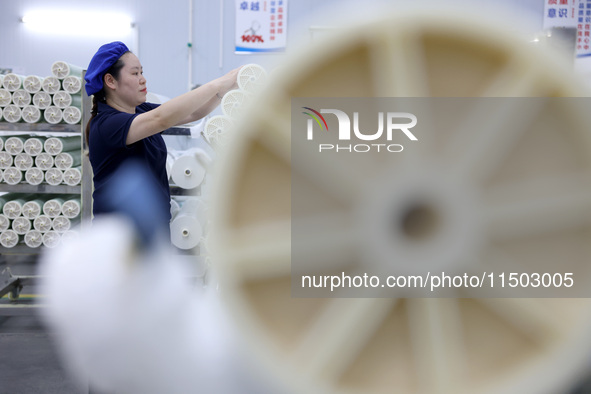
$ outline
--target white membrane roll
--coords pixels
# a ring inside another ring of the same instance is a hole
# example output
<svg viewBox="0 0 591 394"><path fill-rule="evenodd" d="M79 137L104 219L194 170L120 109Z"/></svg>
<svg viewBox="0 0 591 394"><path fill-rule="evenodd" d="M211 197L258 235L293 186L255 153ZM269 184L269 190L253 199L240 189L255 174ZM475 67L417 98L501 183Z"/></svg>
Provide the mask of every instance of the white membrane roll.
<svg viewBox="0 0 591 394"><path fill-rule="evenodd" d="M42 213L42 209L44 201L40 199L31 200L27 201L23 204L21 212L22 216L30 220L33 220L38 217Z"/></svg>
<svg viewBox="0 0 591 394"><path fill-rule="evenodd" d="M12 95L12 100L14 104L22 108L31 103L32 98L30 93L23 89L19 89L15 91L14 91Z"/></svg>
<svg viewBox="0 0 591 394"><path fill-rule="evenodd" d="M50 230L43 235L43 245L49 248L54 248L58 246L61 238L59 233L55 231L51 230Z"/></svg>
<svg viewBox="0 0 591 394"><path fill-rule="evenodd" d="M52 224L52 218L49 217L45 215L40 215L33 220L33 225L34 229L39 231L43 233L45 233L51 230Z"/></svg>
<svg viewBox="0 0 591 394"><path fill-rule="evenodd" d="M4 230L0 235L0 245L1 245L6 248L11 248L17 245L19 241L19 235L13 230Z"/></svg>
<svg viewBox="0 0 591 394"><path fill-rule="evenodd" d="M9 167L5 169L4 168L3 179L4 177L4 182L11 185L15 185L21 182L23 177L22 171L19 170L15 167Z"/></svg>
<svg viewBox="0 0 591 394"><path fill-rule="evenodd" d="M61 234L61 243L64 244L74 241L78 239L80 235L77 231L73 230L69 230Z"/></svg>
<svg viewBox="0 0 591 394"><path fill-rule="evenodd" d="M263 87L266 81L267 74L264 68L257 64L248 64L240 68L237 78L238 87L248 92L254 92L258 91L262 87Z"/></svg>
<svg viewBox="0 0 591 394"><path fill-rule="evenodd" d="M75 124L80 123L82 115L80 109L76 107L71 106L67 107L63 110L63 119L66 123L71 124Z"/></svg>
<svg viewBox="0 0 591 394"><path fill-rule="evenodd" d="M78 66L70 64L66 62L62 61L55 61L51 67L52 75L60 79L64 79L66 77L71 75L80 77L82 74L82 68Z"/></svg>
<svg viewBox="0 0 591 394"><path fill-rule="evenodd" d="M25 78L23 82L23 89L27 91L28 93L32 94L36 93L40 91L42 86L43 78L35 75L30 75L26 77Z"/></svg>
<svg viewBox="0 0 591 394"><path fill-rule="evenodd" d="M60 170L56 168L49 168L45 173L45 181L49 184L53 186L55 186L61 184L63 180L63 172Z"/></svg>
<svg viewBox="0 0 591 394"><path fill-rule="evenodd" d="M31 222L30 220L26 218L21 216L14 219L11 226L14 231L18 234L20 235L24 235L27 231L31 230Z"/></svg>
<svg viewBox="0 0 591 394"><path fill-rule="evenodd" d="M9 73L9 74L4 75L4 77L2 85L5 89L11 92L13 92L21 88L22 87L22 83L24 79L24 76L18 75L13 73Z"/></svg>
<svg viewBox="0 0 591 394"><path fill-rule="evenodd" d="M81 77L75 76L68 76L63 79L62 84L62 88L67 92L71 94L75 94L80 92L81 90L82 84Z"/></svg>
<svg viewBox="0 0 591 394"><path fill-rule="evenodd" d="M82 177L81 167L72 167L74 168L69 168L64 171L63 174L63 178L62 182L70 186L75 186L80 184Z"/></svg>
<svg viewBox="0 0 591 394"><path fill-rule="evenodd" d="M56 155L62 152L66 152L81 149L81 141L80 137L67 137L63 138L51 137L44 142L44 148L45 152Z"/></svg>
<svg viewBox="0 0 591 394"><path fill-rule="evenodd" d="M33 167L25 171L25 179L26 183L33 185L38 185L42 183L45 177L43 171L39 168L37 167Z"/></svg>
<svg viewBox="0 0 591 394"><path fill-rule="evenodd" d="M48 76L43 79L42 84L42 90L50 94L54 94L59 91L61 86L60 81L59 79L53 76Z"/></svg>
<svg viewBox="0 0 591 394"><path fill-rule="evenodd" d="M0 136L0 150L1 152L4 148L4 145L5 137Z"/></svg>
<svg viewBox="0 0 591 394"><path fill-rule="evenodd" d="M65 170L74 166L79 166L81 162L81 151L71 151L69 152L62 152L56 155L54 159L54 165L61 170Z"/></svg>
<svg viewBox="0 0 591 394"><path fill-rule="evenodd" d="M38 154L35 159L35 166L41 169L42 170L48 170L53 167L54 163L54 158L51 154L46 152L41 152L43 153Z"/></svg>
<svg viewBox="0 0 591 394"><path fill-rule="evenodd" d="M21 216L23 206L26 201L21 198L14 198L9 200L4 203L2 209L2 213L8 218L12 220L16 219L17 217Z"/></svg>
<svg viewBox="0 0 591 394"><path fill-rule="evenodd" d="M10 123L15 123L20 121L22 112L20 107L14 104L10 104L3 108L3 119Z"/></svg>
<svg viewBox="0 0 591 394"><path fill-rule="evenodd" d="M10 167L13 163L13 157L10 153L1 151L3 152L0 152L0 169L5 169Z"/></svg>
<svg viewBox="0 0 591 394"><path fill-rule="evenodd" d="M52 226L53 230L59 233L63 233L71 229L71 220L64 216L59 216L55 217L52 222Z"/></svg>
<svg viewBox="0 0 591 394"><path fill-rule="evenodd" d="M52 219L60 215L60 214L62 210L62 204L64 203L63 199L59 198L52 198L54 199L47 200L43 205L42 210L44 215Z"/></svg>
<svg viewBox="0 0 591 394"><path fill-rule="evenodd" d="M5 89L0 89L0 107L5 107L10 104L12 103L12 93Z"/></svg>
<svg viewBox="0 0 591 394"><path fill-rule="evenodd" d="M36 230L29 230L24 236L24 240L26 245L31 248L37 248L41 246L43 242L43 235L40 231Z"/></svg>
<svg viewBox="0 0 591 394"><path fill-rule="evenodd" d="M37 107L33 105L26 105L22 110L22 119L27 123L36 123L40 121L41 117L41 110Z"/></svg>
<svg viewBox="0 0 591 394"><path fill-rule="evenodd" d="M10 226L10 222L9 218L5 215L4 214L0 214L0 232L7 230Z"/></svg>
<svg viewBox="0 0 591 394"><path fill-rule="evenodd" d="M193 248L199 245L203 234L203 226L205 219L205 206L201 200L196 198L191 198L182 203L181 208L171 224L171 240L173 245L184 250Z"/></svg>
<svg viewBox="0 0 591 394"><path fill-rule="evenodd" d="M216 147L220 147L224 146L229 138L228 131L232 128L234 124L233 120L229 117L224 115L217 115L210 118L206 121L203 131L203 134L208 142Z"/></svg>
<svg viewBox="0 0 591 394"><path fill-rule="evenodd" d="M65 201L62 205L62 209L61 211L62 215L66 217L66 218L73 219L79 216L81 211L81 206L80 201L75 199Z"/></svg>
<svg viewBox="0 0 591 394"><path fill-rule="evenodd" d="M188 150L180 156L175 159L171 169L171 179L176 185L184 189L192 189L200 185L205 178L206 170L203 163L199 159L194 150Z"/></svg>
<svg viewBox="0 0 591 394"><path fill-rule="evenodd" d="M14 166L21 171L25 171L33 167L34 161L32 156L26 153L22 152L22 153L17 154L14 159Z"/></svg>
<svg viewBox="0 0 591 394"><path fill-rule="evenodd" d="M180 210L180 206L179 204L176 200L172 199L171 199L170 203L171 207L171 220L175 220L174 219Z"/></svg>
<svg viewBox="0 0 591 394"><path fill-rule="evenodd" d="M53 96L53 104L57 107L61 109L63 109L71 105L72 101L72 97L71 96L68 92L64 91L57 91Z"/></svg>
<svg viewBox="0 0 591 394"><path fill-rule="evenodd" d="M251 94L241 89L236 89L228 92L224 95L221 101L220 105L224 114L233 118L236 118L240 113L245 103L249 98Z"/></svg>
<svg viewBox="0 0 591 394"><path fill-rule="evenodd" d="M30 137L32 138L27 138L24 142L23 148L24 152L34 157L38 155L43 152L43 143L44 141L40 138L34 137Z"/></svg>
<svg viewBox="0 0 591 394"><path fill-rule="evenodd" d="M21 137L17 137L13 136L6 139L4 146L6 152L10 153L12 155L16 155L24 151L24 144L25 138Z"/></svg>
<svg viewBox="0 0 591 394"><path fill-rule="evenodd" d="M61 109L55 106L50 106L44 110L44 114L43 114L45 121L51 124L56 124L61 122L63 118L63 114Z"/></svg>
<svg viewBox="0 0 591 394"><path fill-rule="evenodd" d="M42 92L38 92L33 95L33 104L42 110L48 108L52 103L52 99L50 94L44 91L40 91Z"/></svg>

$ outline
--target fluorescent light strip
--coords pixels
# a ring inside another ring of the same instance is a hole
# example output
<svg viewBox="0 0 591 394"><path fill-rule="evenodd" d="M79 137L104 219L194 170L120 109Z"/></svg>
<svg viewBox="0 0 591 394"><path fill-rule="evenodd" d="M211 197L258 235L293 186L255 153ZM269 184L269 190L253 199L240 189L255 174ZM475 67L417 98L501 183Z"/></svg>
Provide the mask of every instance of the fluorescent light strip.
<svg viewBox="0 0 591 394"><path fill-rule="evenodd" d="M124 14L87 11L55 10L37 10L27 13L21 20L25 25L29 29L36 32L63 35L108 36L117 36L129 34L133 26L130 18Z"/></svg>

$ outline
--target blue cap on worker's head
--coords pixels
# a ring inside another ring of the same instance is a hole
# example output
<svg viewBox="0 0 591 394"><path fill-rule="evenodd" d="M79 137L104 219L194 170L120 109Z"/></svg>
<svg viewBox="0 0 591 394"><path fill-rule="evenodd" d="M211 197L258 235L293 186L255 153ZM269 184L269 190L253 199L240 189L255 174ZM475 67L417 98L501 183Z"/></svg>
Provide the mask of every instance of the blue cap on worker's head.
<svg viewBox="0 0 591 394"><path fill-rule="evenodd" d="M86 91L89 96L95 94L103 89L103 77L107 70L111 68L123 54L129 51L128 47L123 43L119 41L115 41L101 46L90 61L85 77L85 87Z"/></svg>

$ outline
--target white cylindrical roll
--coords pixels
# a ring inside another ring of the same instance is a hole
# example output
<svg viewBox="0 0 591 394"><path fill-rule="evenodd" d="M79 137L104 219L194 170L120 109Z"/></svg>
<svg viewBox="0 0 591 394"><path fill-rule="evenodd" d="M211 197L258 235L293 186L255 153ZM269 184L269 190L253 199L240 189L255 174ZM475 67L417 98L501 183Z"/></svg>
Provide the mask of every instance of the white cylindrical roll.
<svg viewBox="0 0 591 394"><path fill-rule="evenodd" d="M6 201L2 207L2 213L9 219L13 220L20 216L21 216L23 206L26 201L20 198L15 198L8 201Z"/></svg>
<svg viewBox="0 0 591 394"><path fill-rule="evenodd" d="M48 200L44 203L42 208L43 212L44 215L47 216L52 219L60 215L64 201L60 198L54 198L49 200Z"/></svg>
<svg viewBox="0 0 591 394"><path fill-rule="evenodd" d="M248 64L240 68L237 78L238 87L248 92L255 92L259 90L265 83L267 74L264 68L257 64Z"/></svg>
<svg viewBox="0 0 591 394"><path fill-rule="evenodd" d="M12 103L12 93L5 89L0 89L0 107L5 107L10 104Z"/></svg>
<svg viewBox="0 0 591 394"><path fill-rule="evenodd" d="M43 152L43 140L39 138L33 137L26 139L24 142L23 148L24 152L34 157L38 155Z"/></svg>
<svg viewBox="0 0 591 394"><path fill-rule="evenodd" d="M24 236L24 240L26 245L31 248L37 248L41 246L43 242L43 235L40 231L36 230L29 230Z"/></svg>
<svg viewBox="0 0 591 394"><path fill-rule="evenodd" d="M46 152L41 152L43 153L38 154L35 159L35 165L42 170L46 171L53 167L54 163L54 159L52 155L51 154Z"/></svg>
<svg viewBox="0 0 591 394"><path fill-rule="evenodd" d="M80 184L82 177L81 167L72 167L74 168L69 168L64 171L63 174L63 178L62 182L70 186L75 186Z"/></svg>
<svg viewBox="0 0 591 394"><path fill-rule="evenodd" d="M63 138L51 137L46 140L44 144L44 148L45 152L56 155L62 152L66 152L81 149L81 141L80 137L67 137Z"/></svg>
<svg viewBox="0 0 591 394"><path fill-rule="evenodd" d="M55 186L61 184L63 180L63 172L60 170L56 168L49 168L45 173L45 181L49 184L53 186Z"/></svg>
<svg viewBox="0 0 591 394"><path fill-rule="evenodd" d="M6 248L11 248L17 245L19 241L19 235L13 230L4 230L0 235L0 245L1 245Z"/></svg>
<svg viewBox="0 0 591 394"><path fill-rule="evenodd" d="M80 77L82 74L82 68L78 66L70 64L66 62L62 61L55 61L51 67L52 75L60 79L63 79L70 75Z"/></svg>
<svg viewBox="0 0 591 394"><path fill-rule="evenodd" d="M24 143L25 139L26 138L13 136L14 137L9 137L5 142L4 147L6 152L10 153L12 155L16 155L24 151Z"/></svg>
<svg viewBox="0 0 591 394"><path fill-rule="evenodd" d="M21 216L14 219L11 226L14 231L18 234L20 235L24 235L27 231L31 230L31 222L30 220L26 218Z"/></svg>
<svg viewBox="0 0 591 394"><path fill-rule="evenodd" d="M32 156L26 153L22 152L22 153L17 154L14 159L14 166L21 171L25 171L33 167L33 165L34 161Z"/></svg>
<svg viewBox="0 0 591 394"><path fill-rule="evenodd" d="M22 112L20 107L14 104L10 104L3 108L3 119L10 123L15 123L20 121L22 117Z"/></svg>
<svg viewBox="0 0 591 394"><path fill-rule="evenodd" d="M200 185L205 177L206 169L195 154L193 150L190 150L175 159L171 169L171 179L176 185L184 189L192 189Z"/></svg>
<svg viewBox="0 0 591 394"><path fill-rule="evenodd" d="M68 76L63 79L62 84L62 88L67 92L71 94L76 94L80 92L81 91L82 83L81 78L77 76Z"/></svg>
<svg viewBox="0 0 591 394"><path fill-rule="evenodd" d="M79 166L81 162L81 151L71 151L69 152L63 152L56 155L54 161L54 165L61 170L65 170L74 166Z"/></svg>
<svg viewBox="0 0 591 394"><path fill-rule="evenodd" d="M10 167L13 163L13 157L10 153L2 151L1 153L0 151L0 169L5 169Z"/></svg>
<svg viewBox="0 0 591 394"><path fill-rule="evenodd" d="M81 209L80 201L75 199L65 201L62 205L62 209L61 212L63 216L70 219L74 219L80 215Z"/></svg>
<svg viewBox="0 0 591 394"><path fill-rule="evenodd" d="M44 201L40 199L31 200L27 201L23 204L21 212L22 216L30 220L34 220L36 218L41 214Z"/></svg>
<svg viewBox="0 0 591 394"><path fill-rule="evenodd" d="M171 199L170 203L171 207L171 220L175 220L174 219L180 210L180 206L179 204L176 200L172 199Z"/></svg>
<svg viewBox="0 0 591 394"><path fill-rule="evenodd" d="M203 131L203 134L208 142L214 146L221 147L227 144L228 137L228 132L233 128L234 124L233 120L229 117L224 115L217 115L210 118L206 121Z"/></svg>
<svg viewBox="0 0 591 394"><path fill-rule="evenodd" d="M173 245L181 249L191 249L199 245L203 234L203 227L205 220L205 206L200 199L190 198L183 203L179 212L171 223L171 240Z"/></svg>
<svg viewBox="0 0 591 394"><path fill-rule="evenodd" d="M40 110L46 109L51 105L52 101L51 95L45 91L41 91L36 93L33 95L33 104L39 108Z"/></svg>
<svg viewBox="0 0 591 394"><path fill-rule="evenodd" d="M53 104L57 107L61 109L63 109L71 105L72 101L72 97L71 96L68 92L64 91L57 91L53 96Z"/></svg>
<svg viewBox="0 0 591 394"><path fill-rule="evenodd" d="M7 230L10 226L10 222L9 218L5 215L4 214L0 214L0 232Z"/></svg>
<svg viewBox="0 0 591 394"><path fill-rule="evenodd" d="M50 106L44 110L44 117L45 121L51 124L56 124L61 122L63 118L63 113L61 109L55 106Z"/></svg>
<svg viewBox="0 0 591 394"><path fill-rule="evenodd" d="M43 79L42 84L42 90L50 94L54 94L60 90L61 85L60 81L57 77L53 76L48 76Z"/></svg>
<svg viewBox="0 0 591 394"><path fill-rule="evenodd" d="M22 110L22 119L27 123L36 123L40 121L41 117L41 110L37 107L33 105L26 105Z"/></svg>
<svg viewBox="0 0 591 394"><path fill-rule="evenodd" d="M45 215L40 215L34 219L33 224L34 229L39 231L43 233L45 233L51 230L52 224L52 218L49 217Z"/></svg>
<svg viewBox="0 0 591 394"><path fill-rule="evenodd" d="M76 124L80 123L81 117L81 112L79 108L71 106L67 107L63 110L63 119L66 123L71 124Z"/></svg>
<svg viewBox="0 0 591 394"><path fill-rule="evenodd" d="M59 233L55 231L51 230L49 231L43 235L43 245L49 248L53 248L58 246L60 242L61 237Z"/></svg>
<svg viewBox="0 0 591 394"><path fill-rule="evenodd" d="M31 98L32 98L30 93L23 89L19 89L15 91L14 91L12 95L12 100L14 104L22 108L30 104L31 102Z"/></svg>
<svg viewBox="0 0 591 394"><path fill-rule="evenodd" d="M61 234L71 229L71 220L64 216L59 216L55 217L52 222L52 226L53 230Z"/></svg>
<svg viewBox="0 0 591 394"><path fill-rule="evenodd" d="M236 89L228 92L224 95L221 101L220 105L224 114L233 118L235 118L239 115L241 110L251 94L241 89Z"/></svg>
<svg viewBox="0 0 591 394"><path fill-rule="evenodd" d="M3 178L5 183L12 185L15 185L21 182L23 177L22 171L19 170L15 167L9 167L5 169L4 168Z"/></svg>
<svg viewBox="0 0 591 394"><path fill-rule="evenodd" d="M31 94L34 94L40 91L42 86L43 78L35 75L30 75L24 78L23 85L24 90Z"/></svg>
<svg viewBox="0 0 591 394"><path fill-rule="evenodd" d="M33 167L25 171L25 179L26 183L33 185L38 185L42 183L45 177L43 172L40 168L36 167Z"/></svg>
<svg viewBox="0 0 591 394"><path fill-rule="evenodd" d="M2 85L5 89L11 92L13 92L21 88L24 77L13 73L9 73L9 74L4 75L4 77Z"/></svg>

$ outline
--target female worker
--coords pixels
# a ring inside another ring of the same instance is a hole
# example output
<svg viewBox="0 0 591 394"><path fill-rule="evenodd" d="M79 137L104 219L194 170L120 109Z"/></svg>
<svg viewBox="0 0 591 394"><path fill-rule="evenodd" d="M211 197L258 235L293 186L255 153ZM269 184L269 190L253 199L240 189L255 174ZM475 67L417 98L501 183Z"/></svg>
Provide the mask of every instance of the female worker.
<svg viewBox="0 0 591 394"><path fill-rule="evenodd" d="M175 98L161 105L146 103L147 88L140 60L121 42L114 42L101 46L90 62L85 77L85 88L88 95L93 95L92 115L86 129L86 137L89 148L89 157L94 174L93 213L97 215L113 211L109 198L109 186L115 172L124 163L132 159L147 171L155 180L158 205L165 214L168 222L170 218L170 196L166 165L167 150L163 138L159 133L168 128L197 120L205 116L218 106L223 95L230 90L237 88L237 69L196 89Z"/></svg>

